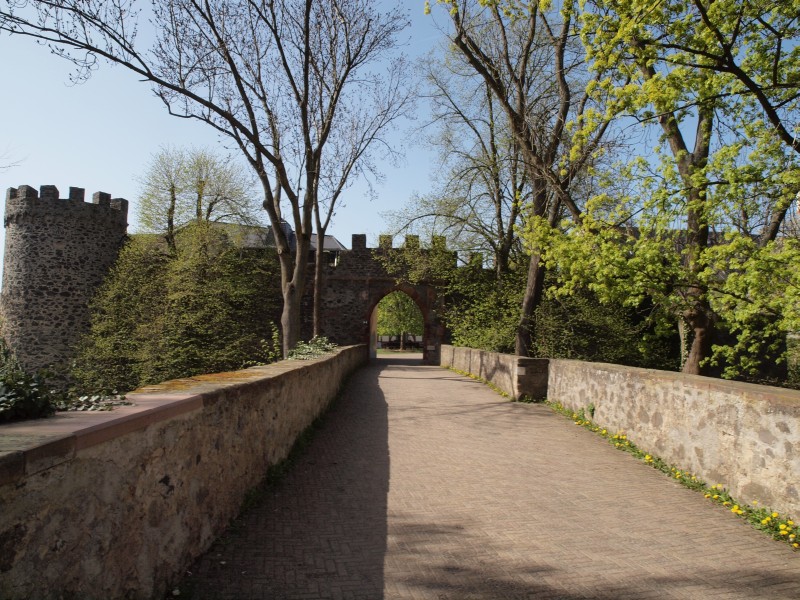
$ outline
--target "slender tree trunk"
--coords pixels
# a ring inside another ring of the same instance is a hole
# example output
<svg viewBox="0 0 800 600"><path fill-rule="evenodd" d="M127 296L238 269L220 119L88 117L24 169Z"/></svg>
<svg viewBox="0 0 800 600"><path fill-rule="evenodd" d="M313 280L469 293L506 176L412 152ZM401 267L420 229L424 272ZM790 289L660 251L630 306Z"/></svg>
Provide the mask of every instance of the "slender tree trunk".
<svg viewBox="0 0 800 600"><path fill-rule="evenodd" d="M291 284L283 290L283 308L281 317L282 343L283 359L288 358L289 353L296 345L299 339L300 317L300 297L294 284Z"/></svg>
<svg viewBox="0 0 800 600"><path fill-rule="evenodd" d="M174 219L176 204L176 189L173 184L170 188L170 201L167 213L167 224L166 241L169 249L173 254L176 250L175 236L174 227Z"/></svg>
<svg viewBox="0 0 800 600"><path fill-rule="evenodd" d="M529 356L534 348L535 326L535 312L542 300L544 288L545 267L538 254L533 254L530 259L526 287L521 309L521 315L516 334L515 351L518 356Z"/></svg>
<svg viewBox="0 0 800 600"><path fill-rule="evenodd" d="M281 287L283 304L281 317L282 350L284 359L288 357L290 351L295 348L300 338L301 312L301 302L304 290L310 245L311 201L307 196L304 200L302 212L295 211L294 220L297 230L295 234L295 248L292 252L290 239L284 230L280 212L282 188L279 184L273 192L269 178L264 171L263 164L255 163L254 167L262 184L264 195L263 206L268 213L277 250L281 277Z"/></svg>
<svg viewBox="0 0 800 600"><path fill-rule="evenodd" d="M322 324L321 309L323 282L324 256L323 248L324 246L324 233L317 232L317 248L315 254L314 284L313 301L313 336L318 336L322 335Z"/></svg>
<svg viewBox="0 0 800 600"><path fill-rule="evenodd" d="M697 305L683 315L692 336L691 345L682 370L686 374L706 375L709 367L702 365L702 361L710 355L712 345L713 323L710 317L711 311L706 299L703 295L698 300Z"/></svg>
<svg viewBox="0 0 800 600"><path fill-rule="evenodd" d="M303 292L302 283L305 279L309 243L298 235L297 246L297 255L293 257L289 255L289 261L294 258L294 268L288 267L292 273L292 279L282 286L283 308L281 319L281 324L283 336L283 352L284 358L288 357L289 353L297 344L300 338L301 320L301 303Z"/></svg>

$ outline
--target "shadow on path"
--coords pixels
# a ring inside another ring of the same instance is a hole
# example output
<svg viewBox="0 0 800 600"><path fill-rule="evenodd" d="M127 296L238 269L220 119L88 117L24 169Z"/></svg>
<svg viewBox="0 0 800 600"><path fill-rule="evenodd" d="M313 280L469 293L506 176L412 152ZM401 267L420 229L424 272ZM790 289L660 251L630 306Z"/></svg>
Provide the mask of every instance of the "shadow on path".
<svg viewBox="0 0 800 600"><path fill-rule="evenodd" d="M379 373L395 364L408 364L408 359L383 359L360 370L351 378L341 396L331 407L307 448L295 460L286 476L266 492L258 505L246 511L209 551L194 564L178 587L182 598L223 599L361 598L374 600L383 598L384 580L383 570L387 539L387 498L389 483L388 427L387 406L378 384Z"/></svg>
<svg viewBox="0 0 800 600"><path fill-rule="evenodd" d="M463 600L528 599L595 600L655 599L800 600L800 554L773 541L707 501L542 406L511 403L473 381L421 363L420 357L383 356L355 374L287 475L251 509L190 570L191 574L180 585L180 598L254 600L260 599Z"/></svg>

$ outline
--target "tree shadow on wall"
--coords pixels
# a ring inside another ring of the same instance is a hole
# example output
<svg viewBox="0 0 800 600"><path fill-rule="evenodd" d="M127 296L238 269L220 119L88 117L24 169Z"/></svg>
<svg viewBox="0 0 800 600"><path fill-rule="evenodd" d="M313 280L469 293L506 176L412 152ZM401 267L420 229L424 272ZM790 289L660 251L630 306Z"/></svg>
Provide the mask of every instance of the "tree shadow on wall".
<svg viewBox="0 0 800 600"><path fill-rule="evenodd" d="M207 553L188 569L188 574L178 586L181 598L210 599L256 599L331 598L350 597L382 599L384 587L384 558L387 540L387 497L389 485L388 420L386 402L377 384L379 372L388 364L382 360L358 371L329 410L307 447L293 462L284 478L267 490L256 506L245 511Z"/></svg>

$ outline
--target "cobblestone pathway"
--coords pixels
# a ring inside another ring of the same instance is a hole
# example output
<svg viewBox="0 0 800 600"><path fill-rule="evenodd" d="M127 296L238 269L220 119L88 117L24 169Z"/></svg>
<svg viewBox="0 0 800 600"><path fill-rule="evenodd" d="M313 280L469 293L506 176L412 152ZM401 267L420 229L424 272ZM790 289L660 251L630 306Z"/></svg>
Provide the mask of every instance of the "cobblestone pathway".
<svg viewBox="0 0 800 600"><path fill-rule="evenodd" d="M481 384L437 367L423 366L415 359L383 358L356 374L305 452L282 481L204 556L180 585L181 598L214 599L540 599L800 599L800 554L756 531L723 510L541 405L511 404Z"/></svg>

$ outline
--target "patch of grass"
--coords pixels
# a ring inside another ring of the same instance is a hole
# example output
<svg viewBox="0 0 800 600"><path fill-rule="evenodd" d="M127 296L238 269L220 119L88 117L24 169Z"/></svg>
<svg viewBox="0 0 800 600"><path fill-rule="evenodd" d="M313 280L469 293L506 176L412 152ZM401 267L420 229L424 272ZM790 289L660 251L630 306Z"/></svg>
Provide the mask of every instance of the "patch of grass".
<svg viewBox="0 0 800 600"><path fill-rule="evenodd" d="M504 398L510 398L510 395L500 388L491 382L478 376L471 373L459 370L452 367L448 367L449 370L460 375L465 376L469 378L484 384Z"/></svg>
<svg viewBox="0 0 800 600"><path fill-rule="evenodd" d="M723 507L739 518L743 519L759 530L769 535L774 539L788 543L795 551L800 549L800 529L794 520L767 507L761 507L757 500L751 505L736 501L722 483L709 485L694 474L671 464L642 450L627 438L624 432L611 433L607 429L597 425L591 419L594 413L594 406L590 404L587 408L574 411L557 402L545 402L552 410L569 418L577 425L589 430L606 439L617 449L628 453L680 483L686 487L703 493L705 498Z"/></svg>

